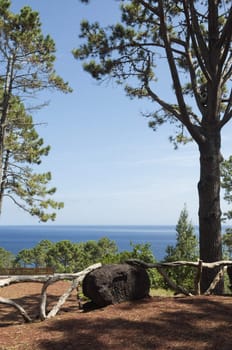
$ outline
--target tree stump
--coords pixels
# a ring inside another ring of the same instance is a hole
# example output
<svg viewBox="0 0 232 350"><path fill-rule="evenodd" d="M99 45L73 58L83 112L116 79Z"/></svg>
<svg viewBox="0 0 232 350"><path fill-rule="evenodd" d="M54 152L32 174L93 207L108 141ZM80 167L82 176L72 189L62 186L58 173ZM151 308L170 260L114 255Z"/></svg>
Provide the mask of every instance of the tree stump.
<svg viewBox="0 0 232 350"><path fill-rule="evenodd" d="M125 301L132 300L141 299L149 295L150 283L149 276L144 268L127 264L114 264L102 266L86 275L83 281L83 294L90 299L98 307L103 307L107 305L118 303Z"/></svg>

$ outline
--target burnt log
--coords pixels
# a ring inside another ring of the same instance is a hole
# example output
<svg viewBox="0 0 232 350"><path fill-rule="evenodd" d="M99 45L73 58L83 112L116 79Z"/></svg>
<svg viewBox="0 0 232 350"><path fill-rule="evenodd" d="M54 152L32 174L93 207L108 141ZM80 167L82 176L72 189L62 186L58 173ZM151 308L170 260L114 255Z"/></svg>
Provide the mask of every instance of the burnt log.
<svg viewBox="0 0 232 350"><path fill-rule="evenodd" d="M85 276L82 287L83 289L83 294L90 299L98 307L103 307L112 304L120 303L124 301L141 299L146 297L149 295L150 283L149 277L145 269L139 266L132 266L128 264L112 264L103 266L91 272Z"/></svg>
<svg viewBox="0 0 232 350"><path fill-rule="evenodd" d="M232 289L232 266L230 265L231 266L227 266L227 272L229 279L230 283L229 287L231 291Z"/></svg>

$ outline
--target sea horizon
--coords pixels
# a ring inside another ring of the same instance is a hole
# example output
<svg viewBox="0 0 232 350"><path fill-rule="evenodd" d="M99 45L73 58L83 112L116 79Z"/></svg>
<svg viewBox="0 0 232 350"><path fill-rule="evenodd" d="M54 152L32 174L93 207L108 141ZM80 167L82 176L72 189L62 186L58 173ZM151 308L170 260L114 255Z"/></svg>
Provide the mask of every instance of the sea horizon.
<svg viewBox="0 0 232 350"><path fill-rule="evenodd" d="M74 243L77 242L85 242L89 240L99 240L100 238L107 237L112 240L117 244L119 251L132 250L131 243L136 244L143 244L148 243L151 245L151 249L156 259L160 260L164 258L166 246L175 244L176 234L175 225L60 225L39 224L35 225L0 225L0 247L1 247L15 254L24 249L29 249L33 247L42 240L45 239L55 242L63 240L69 240Z"/></svg>
<svg viewBox="0 0 232 350"><path fill-rule="evenodd" d="M63 224L43 223L39 223L37 224L0 224L0 227L9 226L45 226L43 227L50 226L91 226L98 226L102 227L107 226L111 226L115 227L119 226L123 227L127 226L136 227L140 227L145 226L143 227L162 226L176 226L176 224ZM194 227L199 225L193 225Z"/></svg>

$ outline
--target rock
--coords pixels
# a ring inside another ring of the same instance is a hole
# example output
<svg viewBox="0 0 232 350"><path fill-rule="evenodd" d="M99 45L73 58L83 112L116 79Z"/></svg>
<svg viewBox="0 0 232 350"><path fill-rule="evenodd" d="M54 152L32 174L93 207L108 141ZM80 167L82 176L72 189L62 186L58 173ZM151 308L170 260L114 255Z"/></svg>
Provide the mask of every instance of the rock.
<svg viewBox="0 0 232 350"><path fill-rule="evenodd" d="M133 266L126 264L113 264L111 265L105 265L93 271L86 275L83 281L83 292L85 296L92 300L92 301L96 306L101 307L111 304L119 303L124 301L140 299L149 296L150 282L149 277L145 269L141 267Z"/></svg>
<svg viewBox="0 0 232 350"><path fill-rule="evenodd" d="M229 278L230 284L229 288L232 290L232 266L230 265L228 266L227 267L227 273Z"/></svg>

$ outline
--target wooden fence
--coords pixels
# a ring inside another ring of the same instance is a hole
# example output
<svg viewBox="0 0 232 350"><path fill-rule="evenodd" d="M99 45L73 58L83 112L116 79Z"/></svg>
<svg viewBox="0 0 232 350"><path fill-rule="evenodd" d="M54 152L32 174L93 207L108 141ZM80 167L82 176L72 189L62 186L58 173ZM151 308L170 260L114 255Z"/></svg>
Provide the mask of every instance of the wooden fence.
<svg viewBox="0 0 232 350"><path fill-rule="evenodd" d="M0 279L0 288L14 283L31 282L38 282L43 284L41 292L40 315L40 319L43 320L55 316L61 307L70 295L74 289L76 289L87 273L101 266L101 262L89 267L81 272L75 273L54 274L53 270L49 268L27 268L13 269L1 269L1 273L4 272L5 276ZM218 272L208 288L204 293L204 295L210 295L218 283L223 276L227 266L232 266L232 261L219 261L210 263L206 263L200 260L196 262L184 261L180 261L164 263L148 263L135 259L128 259L126 263L143 267L144 269L156 268L163 277L170 287L171 289L189 296L201 294L200 284L202 275L202 269L207 268L212 269L217 268ZM195 289L195 293L193 294L188 291L181 286L177 285L170 279L165 270L165 268L173 268L177 266L191 266L196 268ZM46 292L49 285L50 285L60 280L67 280L71 281L71 284L67 291L60 297L56 305L54 305L47 315L46 311L47 307L46 306L47 296ZM17 309L23 317L26 322L32 322L32 320L25 310L17 303L10 299L0 297L0 303L10 305Z"/></svg>
<svg viewBox="0 0 232 350"><path fill-rule="evenodd" d="M210 263L207 263L200 260L196 262L188 261L179 261L163 263L146 263L137 259L130 259L126 261L128 264L137 265L142 267L146 269L151 268L156 268L163 277L167 283L174 291L182 293L189 296L196 295L200 295L201 293L200 282L201 284L202 272L203 268L207 268L212 269L218 268L218 271L207 290L202 294L206 295L210 295L224 275L225 272L228 266L232 266L232 261L218 261ZM191 266L196 268L195 285L195 293L193 294L181 286L176 284L170 279L165 271L165 268L173 268L178 266Z"/></svg>
<svg viewBox="0 0 232 350"><path fill-rule="evenodd" d="M53 275L55 271L54 268L50 267L36 267L32 268L20 267L17 267L13 268L0 268L0 276L6 276L25 275Z"/></svg>
<svg viewBox="0 0 232 350"><path fill-rule="evenodd" d="M48 275L18 275L6 277L0 280L0 287L8 286L8 285L16 283L35 282L42 283L41 297L40 301L39 310L40 319L44 320L48 318L54 317L58 312L67 299L71 294L73 290L78 288L85 275L97 268L101 267L101 262L96 264L92 265L80 272L76 273L71 273ZM53 306L51 310L47 313L47 288L52 284L62 280L67 280L71 282L69 287L63 295L61 295L57 303ZM11 299L5 298L0 296L0 303L9 305L15 307L27 323L33 321L24 308L20 305Z"/></svg>

